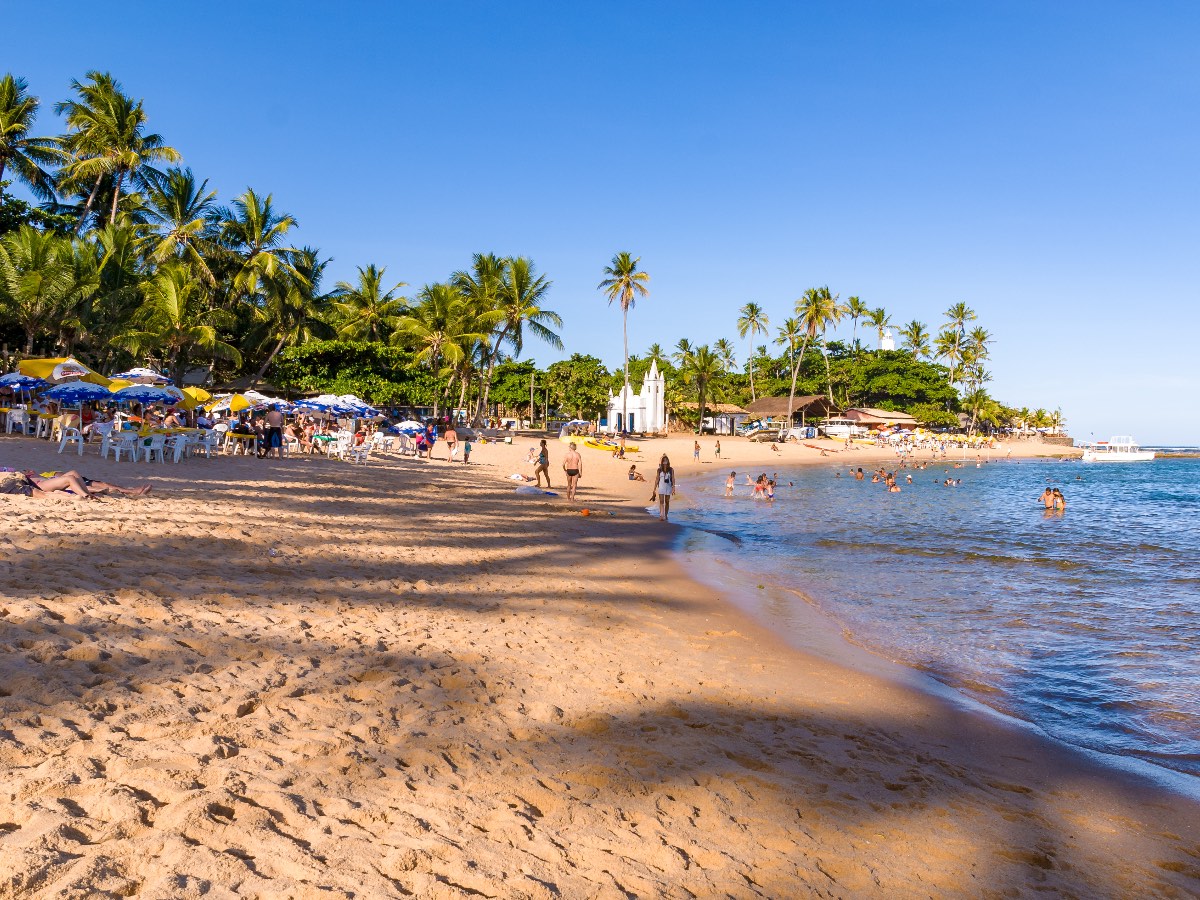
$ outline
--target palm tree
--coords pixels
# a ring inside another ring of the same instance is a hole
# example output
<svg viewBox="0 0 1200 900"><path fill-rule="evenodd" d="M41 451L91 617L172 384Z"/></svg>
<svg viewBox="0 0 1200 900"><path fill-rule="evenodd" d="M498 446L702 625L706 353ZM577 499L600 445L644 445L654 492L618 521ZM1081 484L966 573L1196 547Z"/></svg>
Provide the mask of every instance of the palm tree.
<svg viewBox="0 0 1200 900"><path fill-rule="evenodd" d="M734 371L737 367L734 354L734 349L730 341L725 338L719 338L713 345L713 350L718 356L725 371Z"/></svg>
<svg viewBox="0 0 1200 900"><path fill-rule="evenodd" d="M51 232L41 232L29 226L23 226L0 239L0 303L9 317L22 328L26 336L25 356L32 355L35 342L42 334L52 329L58 329L63 319L74 314L79 300L95 289L94 276L81 282L71 240Z"/></svg>
<svg viewBox="0 0 1200 900"><path fill-rule="evenodd" d="M209 285L216 283L207 259L213 249L213 228L210 219L217 192L207 190L207 179L198 183L191 169L171 168L150 187L143 212L151 226L156 229L157 239L150 256L159 265L173 258L188 263Z"/></svg>
<svg viewBox="0 0 1200 900"><path fill-rule="evenodd" d="M956 380L953 376L957 365L964 357L963 351L966 340L966 325L977 319L976 313L962 301L951 306L945 313L947 324L943 332L949 334L951 338L950 352L942 354L951 361L952 383Z"/></svg>
<svg viewBox="0 0 1200 900"><path fill-rule="evenodd" d="M419 293L416 300L398 320L391 338L392 343L411 347L416 352L415 361L430 368L438 378L445 368L454 369L467 354L466 347L473 342L486 340L491 330L502 320L502 313L495 311L476 311L456 286L445 282L425 286ZM434 415L438 415L438 405L435 398Z"/></svg>
<svg viewBox="0 0 1200 900"><path fill-rule="evenodd" d="M647 349L646 358L648 362L656 363L661 368L667 362L668 358L664 349L658 343L654 343Z"/></svg>
<svg viewBox="0 0 1200 900"><path fill-rule="evenodd" d="M672 354L672 358L678 366L682 366L686 358L694 349L689 339L685 338L681 338L677 341L675 350Z"/></svg>
<svg viewBox="0 0 1200 900"><path fill-rule="evenodd" d="M524 330L526 326L537 337L557 350L562 350L563 344L559 335L549 327L562 328L562 319L557 313L541 306L552 284L545 276L537 274L533 261L523 256L506 260L494 309L502 314L486 362L487 369L479 409L479 419L487 415L491 381L503 346L506 342L513 348L514 356L519 357L523 350Z"/></svg>
<svg viewBox="0 0 1200 900"><path fill-rule="evenodd" d="M217 226L220 244L231 257L234 270L231 282L231 293L235 296L249 297L256 293L261 279L275 276L280 269L295 277L299 274L290 264L289 255L295 251L285 243L286 234L299 224L291 215L277 212L273 206L273 196L260 197L252 189L248 189L234 200L230 208L216 208L211 215Z"/></svg>
<svg viewBox="0 0 1200 900"><path fill-rule="evenodd" d="M933 348L935 356L948 360L949 380L952 385L958 383L960 376L960 370L959 365L961 360L960 339L958 334L947 329L943 329L935 339Z"/></svg>
<svg viewBox="0 0 1200 900"><path fill-rule="evenodd" d="M711 383L726 371L719 356L707 345L701 345L688 353L682 361L681 373L686 382L696 388L698 393L698 414L697 435L701 432L704 417L706 394Z"/></svg>
<svg viewBox="0 0 1200 900"><path fill-rule="evenodd" d="M227 361L240 366L242 356L236 348L220 339L219 330L232 326L233 318L229 312L210 307L210 289L181 263L170 262L158 270L157 274L143 286L144 302L134 317L135 328L124 336L123 344L135 354L156 352L169 362L172 378L180 384L194 357Z"/></svg>
<svg viewBox="0 0 1200 900"><path fill-rule="evenodd" d="M792 416L797 379L807 347L812 340L823 334L832 325L836 325L843 315L843 309L839 303L837 295L832 294L827 286L819 288L811 288L806 291L802 298L796 301L795 310L803 336L799 351L791 368L791 384L786 427L791 428Z"/></svg>
<svg viewBox="0 0 1200 900"><path fill-rule="evenodd" d="M845 310L845 315L852 321L852 345L858 350L858 344L856 334L858 320L867 318L870 314L870 310L860 298L856 296L852 296L847 299Z"/></svg>
<svg viewBox="0 0 1200 900"><path fill-rule="evenodd" d="M335 285L335 314L338 321L337 332L340 338L352 340L385 341L393 333L408 303L406 298L395 294L407 284L401 281L385 289L383 285L386 269L370 264L366 268L358 267L358 282L356 286L342 280Z"/></svg>
<svg viewBox="0 0 1200 900"><path fill-rule="evenodd" d="M630 382L629 373L628 336L627 322L629 310L633 307L637 296L645 297L649 293L645 283L649 281L650 276L645 272L639 270L640 257L634 258L628 251L622 251L615 254L610 265L604 269L605 277L597 287L604 291L610 305L615 301L620 301L623 317L624 355L624 391L622 395L622 431L628 425L627 403Z"/></svg>
<svg viewBox="0 0 1200 900"><path fill-rule="evenodd" d="M3 182L6 170L10 170L16 179L24 183L41 199L49 201L54 200L54 180L41 166L58 163L61 158L58 139L28 136L40 104L38 99L29 95L26 80L6 73L0 80L0 182Z"/></svg>
<svg viewBox="0 0 1200 900"><path fill-rule="evenodd" d="M58 103L55 110L65 117L69 131L65 144L73 159L64 168L65 182L78 191L92 185L81 215L77 231L82 229L104 176L112 179L112 200L108 222L114 223L125 178L140 189L148 189L156 177L162 177L151 165L159 161L175 162L181 158L179 152L167 145L159 134L145 134L146 115L141 101L133 101L109 73L87 72L87 84L73 79L71 86L79 98Z"/></svg>
<svg viewBox="0 0 1200 900"><path fill-rule="evenodd" d="M882 342L884 335L886 329L892 325L891 317L882 306L881 307L868 311L867 320L876 330L879 341Z"/></svg>
<svg viewBox="0 0 1200 900"><path fill-rule="evenodd" d="M802 328L798 319L789 316L777 330L777 336L774 342L777 346L785 346L788 355L789 372L802 336Z"/></svg>
<svg viewBox="0 0 1200 900"><path fill-rule="evenodd" d="M255 309L256 327L249 334L251 345L276 341L248 386L252 389L263 377L275 358L287 344L301 344L310 340L330 337L335 332L322 317L329 298L320 294L320 282L329 260L319 260L318 251L312 248L302 248L295 253L291 264L303 277L296 279L282 272L264 280L264 303Z"/></svg>
<svg viewBox="0 0 1200 900"><path fill-rule="evenodd" d="M766 334L769 326L769 318L758 304L749 301L741 310L737 324L739 337L747 338L752 350L748 354L748 368L752 400L756 400L752 349L755 336L760 333Z"/></svg>
<svg viewBox="0 0 1200 900"><path fill-rule="evenodd" d="M923 323L914 319L899 332L904 341L903 346L911 352L915 358L919 358L930 353L930 337Z"/></svg>

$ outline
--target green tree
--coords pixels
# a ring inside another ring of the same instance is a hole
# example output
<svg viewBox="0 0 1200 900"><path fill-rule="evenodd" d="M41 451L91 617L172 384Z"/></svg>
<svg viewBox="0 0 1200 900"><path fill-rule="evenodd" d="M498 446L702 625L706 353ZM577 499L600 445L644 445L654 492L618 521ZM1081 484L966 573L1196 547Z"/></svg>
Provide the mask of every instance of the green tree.
<svg viewBox="0 0 1200 900"><path fill-rule="evenodd" d="M377 342L315 340L284 349L277 357L272 370L272 380L288 393L313 391L338 395L351 393L377 405L433 406L446 385L424 367L416 365L412 353L404 349Z"/></svg>
<svg viewBox="0 0 1200 900"><path fill-rule="evenodd" d="M427 366L433 373L440 375L444 369L452 370L462 362L470 343L486 340L491 330L500 320L502 314L494 310L477 312L453 284L439 283L425 286L419 293L416 300L398 320L392 338L393 343L414 349L416 364ZM434 416L438 414L438 402L434 403Z"/></svg>
<svg viewBox="0 0 1200 900"><path fill-rule="evenodd" d="M920 358L929 354L930 350L930 341L929 334L925 327L924 323L914 319L899 331L903 341L903 346L912 353L914 357Z"/></svg>
<svg viewBox="0 0 1200 900"><path fill-rule="evenodd" d="M748 354L748 370L752 402L756 399L754 374L753 341L758 334L766 334L770 323L767 315L758 304L749 301L741 308L737 324L739 337L746 338L751 348Z"/></svg>
<svg viewBox="0 0 1200 900"><path fill-rule="evenodd" d="M252 189L248 189L234 200L229 208L217 208L213 214L218 230L218 239L232 269L229 294L234 297L250 297L257 293L261 279L275 276L280 270L293 277L301 277L288 260L295 249L287 244L288 232L299 225L293 216L275 211L272 195L260 196Z"/></svg>
<svg viewBox="0 0 1200 900"><path fill-rule="evenodd" d="M647 349L646 360L656 362L661 371L663 366L667 364L668 358L664 349L658 343L654 343Z"/></svg>
<svg viewBox="0 0 1200 900"><path fill-rule="evenodd" d="M216 283L207 258L213 251L213 237L210 219L217 192L207 190L208 182L204 180L198 184L191 169L173 168L167 170L163 178L155 180L147 194L144 214L155 231L151 259L158 265L174 259L184 262L210 285Z"/></svg>
<svg viewBox="0 0 1200 900"><path fill-rule="evenodd" d="M871 311L859 297L855 296L850 296L846 302L845 311L846 317L850 319L852 324L852 345L857 352L859 347L856 334L858 321L865 319L870 315Z"/></svg>
<svg viewBox="0 0 1200 900"><path fill-rule="evenodd" d="M64 183L76 190L91 188L81 214L78 228L82 230L104 177L111 178L112 198L108 221L115 224L119 201L126 177L138 189L146 190L160 174L152 166L158 161L174 162L180 159L178 151L167 145L161 135L145 132L147 118L141 101L135 101L124 93L122 86L107 73L87 72L87 82L72 81L71 86L78 98L57 103L56 110L65 117L69 131L64 145L71 156L62 173Z"/></svg>
<svg viewBox="0 0 1200 900"><path fill-rule="evenodd" d="M387 288L383 287L386 268L379 268L369 263L365 268L358 267L358 284L341 281L335 285L334 313L339 338L346 340L388 341L408 307L408 300L396 293L408 284L400 281Z"/></svg>
<svg viewBox="0 0 1200 900"><path fill-rule="evenodd" d="M29 188L40 199L50 201L54 200L54 179L43 167L59 163L61 156L58 142L55 138L33 137L30 133L40 105L39 100L29 94L26 80L9 73L0 78L0 182L3 182L6 171Z"/></svg>
<svg viewBox="0 0 1200 900"><path fill-rule="evenodd" d="M837 295L832 294L827 286L819 288L811 288L806 291L802 298L796 301L795 310L803 336L798 354L792 367L787 419L787 427L791 427L797 379L804 355L809 343L823 334L829 327L837 324L843 313Z"/></svg>
<svg viewBox="0 0 1200 900"><path fill-rule="evenodd" d="M58 329L63 319L76 314L79 301L96 287L94 283L80 280L80 273L76 265L74 247L70 239L54 233L43 233L28 225L0 238L0 300L7 315L20 326L25 336L25 355L32 355L36 340L52 329Z"/></svg>
<svg viewBox="0 0 1200 900"><path fill-rule="evenodd" d="M697 434L702 430L706 398L711 386L725 371L720 356L712 351L708 345L701 345L686 356L681 367L681 373L687 384L695 388L698 398L698 417Z"/></svg>
<svg viewBox="0 0 1200 900"><path fill-rule="evenodd" d="M727 372L736 370L737 364L735 359L733 346L729 340L725 338L720 338L712 345L712 351L717 355L721 362L723 369Z"/></svg>
<svg viewBox="0 0 1200 900"><path fill-rule="evenodd" d="M891 317L883 307L879 307L868 312L867 319L871 326L876 329L878 340L882 342L886 329L892 325Z"/></svg>
<svg viewBox="0 0 1200 900"><path fill-rule="evenodd" d="M569 411L576 419L594 418L607 408L609 394L607 389L611 376L600 360L592 356L573 354L570 358L550 365L546 374L546 382L555 405L560 409Z"/></svg>
<svg viewBox="0 0 1200 900"><path fill-rule="evenodd" d="M634 258L628 251L622 251L615 254L610 265L605 268L604 273L605 277L598 286L605 294L610 305L615 301L620 302L623 318L623 332L625 388L623 394L622 429L628 421L628 416L625 401L629 393L629 383L628 372L629 364L628 341L628 313L633 307L638 296L645 297L649 292L646 284L649 280L649 275L639 269L640 257Z"/></svg>
<svg viewBox="0 0 1200 900"><path fill-rule="evenodd" d="M195 359L224 360L240 366L241 356L237 348L220 339L220 329L229 325L232 317L227 311L212 308L209 304L209 289L182 264L173 261L162 267L143 287L144 302L134 317L134 328L124 336L124 343L134 354L157 353L166 361L174 381L179 384Z"/></svg>
<svg viewBox="0 0 1200 900"><path fill-rule="evenodd" d="M320 282L329 260L320 260L314 248L304 248L295 252L291 266L302 276L297 279L282 271L264 280L263 303L255 308L256 322L248 337L249 346L259 349L274 342L251 382L250 387L254 387L262 379L274 360L287 344L297 344L316 339L332 338L335 330L322 318L328 307L329 298L320 294Z"/></svg>

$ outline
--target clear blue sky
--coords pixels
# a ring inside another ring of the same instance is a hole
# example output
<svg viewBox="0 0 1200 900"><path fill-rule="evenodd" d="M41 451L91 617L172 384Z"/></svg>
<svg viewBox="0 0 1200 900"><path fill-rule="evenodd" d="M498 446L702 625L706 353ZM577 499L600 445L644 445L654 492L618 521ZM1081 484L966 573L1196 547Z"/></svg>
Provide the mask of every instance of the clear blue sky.
<svg viewBox="0 0 1200 900"><path fill-rule="evenodd" d="M226 200L250 185L301 221L297 239L333 257L332 280L353 279L356 267L373 261L416 288L466 266L474 251L528 255L555 282L550 305L564 316L566 349L621 364L620 316L595 290L605 263L622 248L641 256L653 291L631 314L631 349L735 337L736 309L753 299L780 322L806 287L821 285L936 328L949 304L965 300L995 337L992 394L1013 405L1062 407L1077 438L1129 430L1144 441L1200 442L1200 371L1193 348L1200 334L1200 120L1200 3L681 3L185 3L136 5L119 14L68 1L38 10L27 25L0 11L0 68L24 75L46 104L45 131L59 127L48 110L87 69L109 70L146 103L152 124ZM532 341L525 352L544 364L557 355Z"/></svg>

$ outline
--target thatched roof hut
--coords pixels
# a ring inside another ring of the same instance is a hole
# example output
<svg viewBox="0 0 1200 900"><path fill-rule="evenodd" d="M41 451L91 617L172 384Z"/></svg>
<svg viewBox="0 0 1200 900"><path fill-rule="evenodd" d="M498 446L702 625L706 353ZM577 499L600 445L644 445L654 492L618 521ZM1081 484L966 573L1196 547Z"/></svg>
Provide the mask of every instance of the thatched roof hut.
<svg viewBox="0 0 1200 900"><path fill-rule="evenodd" d="M827 417L837 412L837 407L823 395L804 395L795 397L792 404L792 417L794 422L798 419L802 424L807 417ZM782 419L787 417L788 407L788 396L768 397L761 398L747 405L746 410L751 415L759 418Z"/></svg>

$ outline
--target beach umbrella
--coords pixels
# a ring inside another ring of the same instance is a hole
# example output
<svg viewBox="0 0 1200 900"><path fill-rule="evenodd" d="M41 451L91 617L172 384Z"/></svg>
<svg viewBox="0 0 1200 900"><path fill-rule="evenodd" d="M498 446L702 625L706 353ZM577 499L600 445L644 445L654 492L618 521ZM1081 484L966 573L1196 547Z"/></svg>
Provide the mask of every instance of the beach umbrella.
<svg viewBox="0 0 1200 900"><path fill-rule="evenodd" d="M22 374L37 377L56 383L67 381L81 380L106 386L110 383L107 378L71 357L28 360L21 360L18 367Z"/></svg>
<svg viewBox="0 0 1200 900"><path fill-rule="evenodd" d="M149 405L161 403L171 405L181 404L185 396L179 389L172 386L161 386L145 384L134 384L129 386L121 388L112 394L112 398L118 402L133 402L145 405Z"/></svg>
<svg viewBox="0 0 1200 900"><path fill-rule="evenodd" d="M127 371L110 375L110 379L119 379L138 384L158 384L163 385L172 384L172 380L165 375L152 369L144 367L137 367Z"/></svg>
<svg viewBox="0 0 1200 900"><path fill-rule="evenodd" d="M219 399L209 407L210 410L223 412L227 411L237 413L245 410L263 406L278 402L275 398L269 397L253 390L249 390L242 394L227 395Z"/></svg>
<svg viewBox="0 0 1200 900"><path fill-rule="evenodd" d="M419 422L412 420L407 420L392 427L395 432L413 435L424 431L424 426Z"/></svg>
<svg viewBox="0 0 1200 900"><path fill-rule="evenodd" d="M19 372L13 372L0 376L0 385L8 386L14 389L27 390L31 390L48 383L44 379L23 374Z"/></svg>
<svg viewBox="0 0 1200 900"><path fill-rule="evenodd" d="M75 406L82 403L100 401L110 401L114 398L108 388L87 382L78 381L65 383L51 387L42 393L43 398L57 402L61 405Z"/></svg>
<svg viewBox="0 0 1200 900"><path fill-rule="evenodd" d="M203 403L211 400L213 395L201 388L192 386L183 388L182 393L198 403Z"/></svg>

